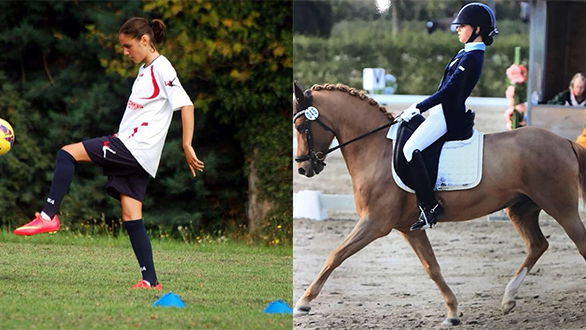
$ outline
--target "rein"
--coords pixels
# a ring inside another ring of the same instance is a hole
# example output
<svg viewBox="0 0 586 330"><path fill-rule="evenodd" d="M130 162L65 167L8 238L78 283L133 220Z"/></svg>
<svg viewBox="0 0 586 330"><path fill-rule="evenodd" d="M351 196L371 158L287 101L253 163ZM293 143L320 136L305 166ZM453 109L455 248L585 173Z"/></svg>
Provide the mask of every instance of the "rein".
<svg viewBox="0 0 586 330"><path fill-rule="evenodd" d="M336 150L351 143L366 137L381 130L385 128L387 128L397 123L397 120L394 120L390 123L388 123L373 130L369 132L363 134L339 145L331 148L324 154L328 155L327 154Z"/></svg>
<svg viewBox="0 0 586 330"><path fill-rule="evenodd" d="M349 144L364 138L377 132L385 128L387 128L397 123L397 117L393 121L354 138L329 149L324 152L316 152L314 149L312 132L311 127L311 122L315 121L316 122L325 129L329 131L336 137L336 134L334 130L322 122L319 118L319 111L314 106L309 106L307 109L300 111L294 115L293 124L300 116L305 116L307 120L305 121L297 128L299 132L306 135L308 146L308 154L294 158L296 162L303 162L309 160L313 163L318 163L322 166L326 164L323 161L328 154Z"/></svg>

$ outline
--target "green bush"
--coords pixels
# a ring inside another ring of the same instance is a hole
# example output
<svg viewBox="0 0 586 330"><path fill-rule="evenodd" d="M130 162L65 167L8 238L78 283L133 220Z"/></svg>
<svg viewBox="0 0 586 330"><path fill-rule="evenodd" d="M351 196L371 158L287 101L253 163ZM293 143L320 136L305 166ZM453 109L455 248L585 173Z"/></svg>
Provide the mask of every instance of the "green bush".
<svg viewBox="0 0 586 330"><path fill-rule="evenodd" d="M253 162L262 174L255 187L260 200L272 202L273 212L258 220L262 228L278 227L289 231L283 237L290 237L291 207L291 170L290 81L292 73L291 1L274 3L254 1L225 2L157 0L153 1L52 2L0 2L0 116L14 125L16 140L14 149L0 160L0 185L6 192L0 200L0 227L21 225L43 207L52 177L55 154L63 145L116 132L138 67L121 54L117 33L119 26L130 17L162 18L168 26L166 42L157 47L174 65L183 85L196 106L196 130L194 145L199 158L206 163L206 171L193 179L184 160L181 144L181 113L176 112L169 131L156 179L150 182L144 206L144 215L148 228L180 237L188 230L191 234L224 232L233 229L240 231L248 225L249 165ZM80 164L61 209L62 222L73 229L97 222L119 227L120 208L117 201L109 197L103 188L106 180L98 166ZM282 237L279 242L291 241Z"/></svg>
<svg viewBox="0 0 586 330"><path fill-rule="evenodd" d="M429 35L423 28L403 29L393 37L387 20L364 21L354 20L340 22L334 26L330 38L323 38L295 35L293 39L294 65L294 78L307 87L316 84L340 82L356 88L362 88L362 69L366 67L380 67L397 77L398 89L395 94L431 94L435 92L442 77L445 65L463 46L458 40L456 34L448 31L437 31ZM500 34L491 46L487 47L482 76L472 95L477 96L503 97L507 85L505 73L506 68L514 62L514 46L522 46L522 57L527 58L528 42L528 34ZM423 22L404 22L403 26L423 27Z"/></svg>

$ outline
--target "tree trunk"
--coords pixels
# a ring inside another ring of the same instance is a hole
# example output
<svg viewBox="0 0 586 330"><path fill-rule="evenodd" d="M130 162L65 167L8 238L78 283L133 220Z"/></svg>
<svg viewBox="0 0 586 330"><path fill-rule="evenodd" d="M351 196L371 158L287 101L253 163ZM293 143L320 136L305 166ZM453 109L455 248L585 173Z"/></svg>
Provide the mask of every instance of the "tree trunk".
<svg viewBox="0 0 586 330"><path fill-rule="evenodd" d="M248 190L248 208L247 212L249 232L254 232L263 227L265 221L267 216L274 208L274 203L268 200L264 200L260 198L259 193L260 189L259 184L259 178L255 164L255 161L259 153L257 147L252 151L252 155L249 160Z"/></svg>
<svg viewBox="0 0 586 330"><path fill-rule="evenodd" d="M395 38L398 32L400 27L399 16L398 12L399 0L396 0L391 2L391 6L390 7L391 11L391 15L392 33L393 38Z"/></svg>

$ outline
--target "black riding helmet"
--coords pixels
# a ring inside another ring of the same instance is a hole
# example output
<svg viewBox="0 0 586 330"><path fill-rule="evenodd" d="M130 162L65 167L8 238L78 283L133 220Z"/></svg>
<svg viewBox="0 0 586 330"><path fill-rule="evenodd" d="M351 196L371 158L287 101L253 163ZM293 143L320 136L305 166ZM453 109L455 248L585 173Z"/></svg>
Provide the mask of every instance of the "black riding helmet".
<svg viewBox="0 0 586 330"><path fill-rule="evenodd" d="M487 5L480 3L470 3L461 8L457 16L451 24L467 24L472 26L474 30L467 43L472 41L481 35L485 44L490 46L493 42L493 36L498 35L498 30L496 26L496 19L493 10ZM480 27L480 34L476 33L476 27Z"/></svg>

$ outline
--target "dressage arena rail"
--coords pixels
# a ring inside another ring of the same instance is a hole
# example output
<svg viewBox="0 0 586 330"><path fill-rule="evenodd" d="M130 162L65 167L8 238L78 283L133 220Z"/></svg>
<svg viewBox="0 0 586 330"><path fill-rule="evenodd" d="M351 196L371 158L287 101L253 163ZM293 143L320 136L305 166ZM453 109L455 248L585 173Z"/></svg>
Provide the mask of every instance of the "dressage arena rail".
<svg viewBox="0 0 586 330"><path fill-rule="evenodd" d="M355 205L352 195L323 194L318 191L303 190L294 194L293 218L307 218L313 220L324 220L328 218L328 209L341 210L351 212L355 212Z"/></svg>
<svg viewBox="0 0 586 330"><path fill-rule="evenodd" d="M328 211L339 211L351 213L355 213L355 206L352 194L324 194L319 191L309 190L298 190L293 197L293 218L305 218L315 220L324 220L330 218ZM479 97L470 97L467 101L467 107L476 111L476 125L477 129L485 133L493 133L505 130L505 124L503 116L505 110L507 106L507 102L505 98ZM368 95L372 97L378 102L385 105L391 112L398 112L410 105L426 98L428 96L420 95L375 95ZM488 221L505 221L509 220L503 210L502 210L487 216ZM295 154L297 147L297 142L294 130L293 139L293 151ZM580 200L579 207L580 212L584 212L584 205L582 200ZM331 147L335 146L339 143L334 138ZM293 175L297 175L295 169ZM339 154L339 150L334 153Z"/></svg>
<svg viewBox="0 0 586 330"><path fill-rule="evenodd" d="M306 190L302 190L294 194L293 201L293 218L297 219L304 218L312 220L325 220L330 218L327 210L332 210L350 212L355 212L355 207L353 195L347 194L323 194L318 191ZM506 221L509 220L503 210L502 210L486 216L489 221ZM579 206L580 212L584 212L584 203L580 199Z"/></svg>

